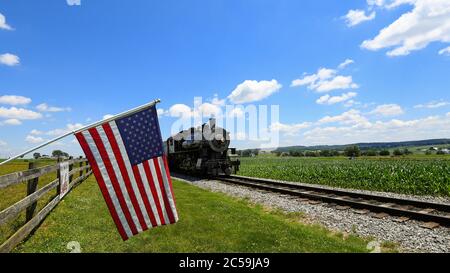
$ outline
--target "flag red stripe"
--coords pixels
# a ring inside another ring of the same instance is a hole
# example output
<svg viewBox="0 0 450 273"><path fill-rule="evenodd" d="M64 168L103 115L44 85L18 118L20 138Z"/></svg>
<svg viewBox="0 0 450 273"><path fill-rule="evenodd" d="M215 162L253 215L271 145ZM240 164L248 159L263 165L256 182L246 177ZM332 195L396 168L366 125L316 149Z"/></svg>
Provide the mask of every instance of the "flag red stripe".
<svg viewBox="0 0 450 273"><path fill-rule="evenodd" d="M86 141L82 133L77 133L76 137L80 144L90 164L95 177L96 177L98 184L106 203L111 215L120 235L124 241L128 239L128 237L120 220L107 189L101 173L98 166L96 161L89 146Z"/></svg>
<svg viewBox="0 0 450 273"><path fill-rule="evenodd" d="M143 201L147 211L148 216L149 215L152 226L157 226L157 222L155 216L153 212L147 195L144 188L142 179L137 165L136 166L132 166L133 171L140 193L143 198Z"/></svg>
<svg viewBox="0 0 450 273"><path fill-rule="evenodd" d="M169 183L170 187L170 191L174 202L175 210L176 208L176 203L175 196L173 190L173 185L171 177L166 155L163 155L163 161L165 165L166 173Z"/></svg>
<svg viewBox="0 0 450 273"><path fill-rule="evenodd" d="M148 183L151 189L152 195L155 201L156 206L158 211L159 217L162 225L164 225L166 224L164 218L164 217L161 206L159 200L160 200L157 194L156 189L154 184L154 180L150 170L149 161L144 161L142 164L144 168L147 178Z"/></svg>
<svg viewBox="0 0 450 273"><path fill-rule="evenodd" d="M158 158L153 158L153 163L154 163L161 191L165 208L167 212L169 220L171 224L175 223L173 212L168 199L167 195L166 190L161 172L161 169L159 165Z"/></svg>
<svg viewBox="0 0 450 273"><path fill-rule="evenodd" d="M126 202L117 179L107 152L103 142L96 128L92 128L88 130L92 137L99 151L112 185L117 196L118 201L128 223L133 235L139 234L127 206Z"/></svg>
<svg viewBox="0 0 450 273"><path fill-rule="evenodd" d="M110 144L117 162L123 179L128 193L130 197L132 204L137 216L138 216L139 222L143 230L148 230L147 224L146 224L138 202L134 191L132 187L130 178L127 170L121 153L115 137L113 132L108 122L102 125Z"/></svg>

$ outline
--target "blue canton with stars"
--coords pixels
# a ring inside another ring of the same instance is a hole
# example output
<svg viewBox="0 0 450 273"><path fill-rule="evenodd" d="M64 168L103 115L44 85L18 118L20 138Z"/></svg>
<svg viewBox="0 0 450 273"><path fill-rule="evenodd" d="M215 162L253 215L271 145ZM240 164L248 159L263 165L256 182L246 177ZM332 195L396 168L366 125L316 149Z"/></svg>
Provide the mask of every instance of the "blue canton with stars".
<svg viewBox="0 0 450 273"><path fill-rule="evenodd" d="M120 119L116 120L117 125L126 149L129 158L132 165L136 165L153 158L158 157L163 155L162 141L156 108L154 105L153 107Z"/></svg>

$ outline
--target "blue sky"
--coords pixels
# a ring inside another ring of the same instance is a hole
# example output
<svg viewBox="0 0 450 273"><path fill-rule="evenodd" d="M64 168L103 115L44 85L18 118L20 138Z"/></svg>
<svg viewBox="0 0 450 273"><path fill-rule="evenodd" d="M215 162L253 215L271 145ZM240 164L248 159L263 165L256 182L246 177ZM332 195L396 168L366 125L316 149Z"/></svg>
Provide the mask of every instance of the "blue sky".
<svg viewBox="0 0 450 273"><path fill-rule="evenodd" d="M191 117L194 96L201 96L205 104L202 111L208 113L229 104L280 105L280 119L268 129L279 132L281 145L342 144L363 141L389 141L450 137L450 27L450 2L445 0L291 1L286 0L144 1L60 0L50 1L0 0L0 157L16 153L68 130L101 119L106 115L121 112L157 98L161 99L160 122L164 138L169 136L172 125L179 115ZM58 147L79 155L78 144L68 139L42 152ZM258 140L244 140L233 143L240 148L258 146Z"/></svg>

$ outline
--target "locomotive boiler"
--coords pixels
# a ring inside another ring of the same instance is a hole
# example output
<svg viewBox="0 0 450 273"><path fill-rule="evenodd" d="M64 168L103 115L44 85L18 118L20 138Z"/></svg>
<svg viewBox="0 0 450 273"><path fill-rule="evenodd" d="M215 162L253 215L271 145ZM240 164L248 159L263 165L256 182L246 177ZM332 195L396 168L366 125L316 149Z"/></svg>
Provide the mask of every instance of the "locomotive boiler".
<svg viewBox="0 0 450 273"><path fill-rule="evenodd" d="M229 132L215 124L215 119L210 119L208 123L182 131L166 140L166 150L169 166L171 170L195 174L209 175L211 176L236 174L239 169L240 163L235 148L229 148L230 144Z"/></svg>

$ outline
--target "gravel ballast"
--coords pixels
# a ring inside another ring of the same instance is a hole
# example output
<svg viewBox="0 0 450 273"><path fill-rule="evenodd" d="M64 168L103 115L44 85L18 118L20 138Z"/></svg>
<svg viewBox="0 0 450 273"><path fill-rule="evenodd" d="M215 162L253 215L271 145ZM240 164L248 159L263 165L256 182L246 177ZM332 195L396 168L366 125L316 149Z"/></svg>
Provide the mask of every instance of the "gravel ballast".
<svg viewBox="0 0 450 273"><path fill-rule="evenodd" d="M247 187L229 184L213 180L206 180L177 175L175 178L214 192L220 192L232 196L242 198L246 198L255 203L259 203L266 206L283 210L287 212L301 212L305 214L308 222L321 224L331 230L340 232L344 232L358 235L364 237L374 237L379 241L398 243L402 251L407 252L425 252L450 253L450 228L440 227L433 229L429 229L419 226L423 223L417 221L411 220L401 223L395 221L395 217L388 216L382 219L375 218L371 213L367 214L359 214L353 209L345 209L343 210L325 203L311 204L306 201L302 201L297 198L292 196L252 189ZM397 197L404 197L422 200L438 202L446 202L447 198L422 197L403 195L391 193L382 193L376 192L355 190L355 191Z"/></svg>

